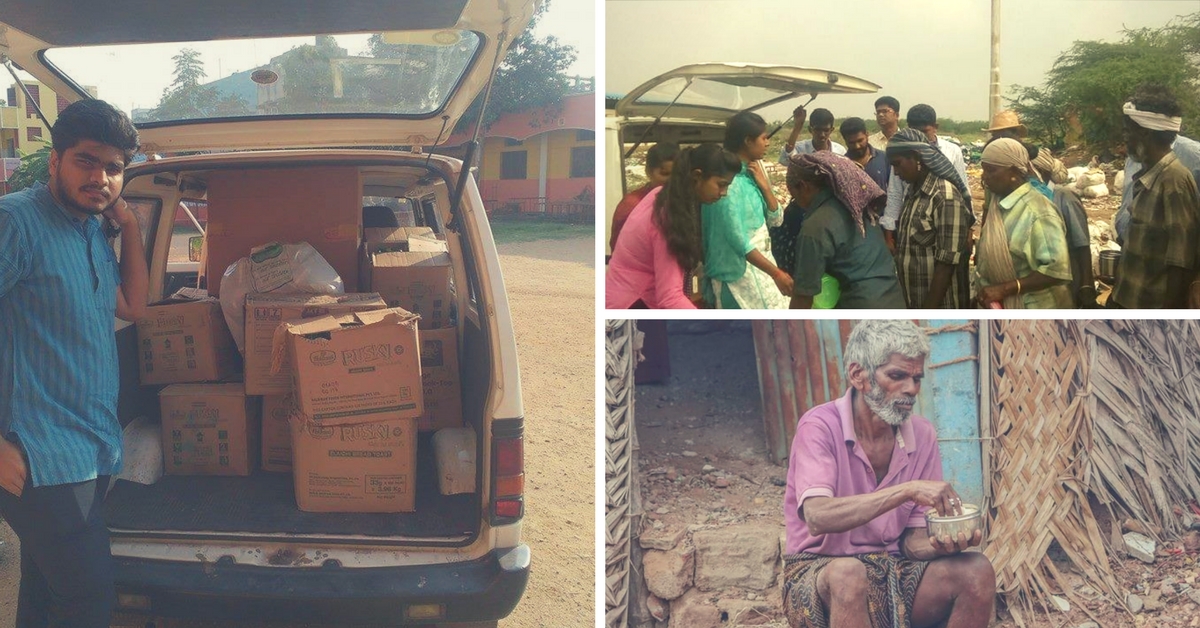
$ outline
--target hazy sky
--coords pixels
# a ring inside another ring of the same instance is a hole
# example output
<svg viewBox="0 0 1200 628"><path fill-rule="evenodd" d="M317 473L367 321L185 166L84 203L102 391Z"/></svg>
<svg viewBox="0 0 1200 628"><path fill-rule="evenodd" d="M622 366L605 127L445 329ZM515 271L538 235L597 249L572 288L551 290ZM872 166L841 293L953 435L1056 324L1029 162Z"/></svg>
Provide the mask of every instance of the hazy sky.
<svg viewBox="0 0 1200 628"><path fill-rule="evenodd" d="M875 97L886 94L900 99L902 114L919 101L932 105L941 117L984 120L988 114L991 3L987 0L738 0L607 0L606 5L606 93L625 93L653 76L686 64L717 61L781 64L834 70L882 85L879 95L821 95L808 109L824 106L838 116L872 116ZM1200 11L1199 0L1002 0L1001 55L1002 95L1009 95L1009 85L1040 85L1056 58L1076 40L1118 40L1123 28L1160 27L1176 16ZM763 114L769 120L786 117L801 98Z"/></svg>

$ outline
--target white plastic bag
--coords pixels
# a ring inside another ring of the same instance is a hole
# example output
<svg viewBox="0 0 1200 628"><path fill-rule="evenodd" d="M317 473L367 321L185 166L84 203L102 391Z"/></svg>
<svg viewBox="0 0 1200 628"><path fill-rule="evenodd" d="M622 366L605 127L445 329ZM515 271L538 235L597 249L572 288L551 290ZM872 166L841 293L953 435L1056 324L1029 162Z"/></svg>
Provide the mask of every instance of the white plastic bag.
<svg viewBox="0 0 1200 628"><path fill-rule="evenodd" d="M1123 193L1123 190L1125 178L1124 172L1123 170L1118 172L1114 175L1113 192L1116 193Z"/></svg>
<svg viewBox="0 0 1200 628"><path fill-rule="evenodd" d="M273 242L253 249L250 256L239 259L228 267L221 280L220 301L224 318L240 352L245 353L244 344L245 296L250 293L291 293L335 295L344 293L344 285L340 276L314 248L306 242L283 244Z"/></svg>
<svg viewBox="0 0 1200 628"><path fill-rule="evenodd" d="M1076 184L1077 189L1081 192L1088 188L1105 184L1106 180L1106 176L1102 171L1094 170L1086 173L1082 175L1077 179Z"/></svg>
<svg viewBox="0 0 1200 628"><path fill-rule="evenodd" d="M1104 183L1100 183L1088 187L1083 190L1081 195L1085 198L1099 198L1109 196L1109 191L1107 187Z"/></svg>

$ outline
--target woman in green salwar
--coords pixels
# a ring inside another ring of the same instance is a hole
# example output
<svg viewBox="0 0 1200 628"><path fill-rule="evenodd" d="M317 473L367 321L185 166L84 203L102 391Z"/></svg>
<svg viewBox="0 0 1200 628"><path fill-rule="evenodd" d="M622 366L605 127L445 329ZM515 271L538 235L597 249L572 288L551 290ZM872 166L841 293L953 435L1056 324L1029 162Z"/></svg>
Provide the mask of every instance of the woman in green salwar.
<svg viewBox="0 0 1200 628"><path fill-rule="evenodd" d="M721 309L787 309L793 285L792 277L778 267L772 255L767 227L781 225L783 211L771 188L761 161L768 148L766 124L762 117L752 112L741 112L727 122L724 144L726 149L738 155L745 167L734 178L726 197L720 201L702 206L702 219L704 251L705 300Z"/></svg>

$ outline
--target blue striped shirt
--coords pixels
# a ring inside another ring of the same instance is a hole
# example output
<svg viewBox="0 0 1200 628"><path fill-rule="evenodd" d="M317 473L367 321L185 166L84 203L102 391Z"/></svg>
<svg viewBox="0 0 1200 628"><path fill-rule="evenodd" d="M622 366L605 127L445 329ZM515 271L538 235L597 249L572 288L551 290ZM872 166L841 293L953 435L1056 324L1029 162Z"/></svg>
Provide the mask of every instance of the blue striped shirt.
<svg viewBox="0 0 1200 628"><path fill-rule="evenodd" d="M114 252L104 237L99 218L78 219L56 203L44 184L0 198L0 322L0 436L19 439L26 453L32 486L47 486L85 481L120 471L122 460L122 432L116 413L119 378L114 326L119 267Z"/></svg>

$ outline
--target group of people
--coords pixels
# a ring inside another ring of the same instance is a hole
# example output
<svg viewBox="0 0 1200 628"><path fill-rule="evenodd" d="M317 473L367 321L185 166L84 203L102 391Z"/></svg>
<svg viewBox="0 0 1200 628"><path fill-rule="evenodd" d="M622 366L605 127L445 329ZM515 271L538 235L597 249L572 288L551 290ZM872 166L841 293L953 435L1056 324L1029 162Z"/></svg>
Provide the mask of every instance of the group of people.
<svg viewBox="0 0 1200 628"><path fill-rule="evenodd" d="M1087 219L1080 197L1068 183L1067 168L1046 149L1025 142L1027 131L1013 112L999 111L987 130L992 135L982 154L983 203L975 208L960 147L939 135L934 107L920 103L906 111L907 128L899 128L900 102L886 95L874 103L879 131L870 135L863 118L849 117L838 128L844 145L832 140L834 117L827 109L795 109L793 127L778 160L787 167L788 204L776 198L762 162L769 149L767 123L754 112L741 112L727 120L723 145L705 144L683 149L673 144L656 144L647 154L648 185L627 195L618 206L612 229L612 256L606 274L606 307L613 309L640 308L800 309L815 308L1089 308L1098 306ZM1107 306L1121 308L1179 308L1200 305L1200 144L1178 134L1182 124L1180 105L1166 87L1146 85L1125 104L1126 181L1116 224L1123 250ZM799 140L806 121L812 139Z"/></svg>

